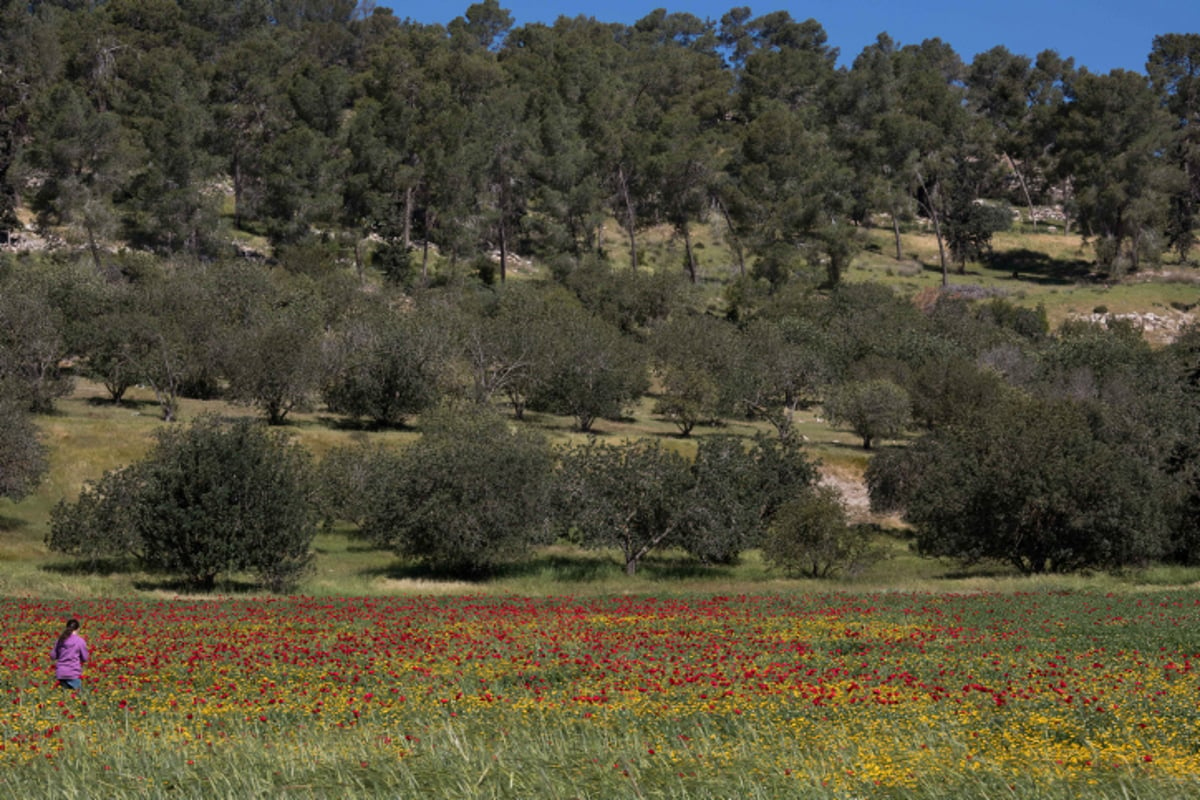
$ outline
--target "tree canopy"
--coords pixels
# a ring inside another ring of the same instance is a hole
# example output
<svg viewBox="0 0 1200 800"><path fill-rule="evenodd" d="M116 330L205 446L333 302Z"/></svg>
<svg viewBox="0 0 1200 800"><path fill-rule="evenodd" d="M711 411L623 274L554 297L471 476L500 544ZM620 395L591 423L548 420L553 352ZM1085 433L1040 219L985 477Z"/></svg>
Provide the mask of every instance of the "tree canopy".
<svg viewBox="0 0 1200 800"><path fill-rule="evenodd" d="M948 41L897 42L885 34L840 69L835 48L818 20L738 9L716 21L660 9L629 25L579 17L516 26L502 3L486 0L444 26L404 20L385 8L338 3L319 13L251 4L217 12L207 4L169 3L133 13L126 3L5 3L0 31L0 230L20 236L16 208L27 205L39 230L87 252L102 272L116 243L164 254L209 258L238 251L247 238L264 237L271 248L330 240L361 267L369 250L427 281L431 248L457 262L494 252L501 282L521 255L600 255L598 229L611 216L625 235L628 262L636 271L646 257L637 235L651 225L668 226L685 246L678 274L701 281L694 230L702 222L719 219L740 264L774 283L794 278L835 286L861 242L855 227L878 216L898 224L920 216L943 244L942 266L979 257L1000 220L981 199L1060 206L1095 243L1105 269L1136 270L1170 246L1187 255L1197 225L1195 33L1167 32L1153 40L1146 73L1092 74L1054 51L1017 55L999 44L967 64Z"/></svg>

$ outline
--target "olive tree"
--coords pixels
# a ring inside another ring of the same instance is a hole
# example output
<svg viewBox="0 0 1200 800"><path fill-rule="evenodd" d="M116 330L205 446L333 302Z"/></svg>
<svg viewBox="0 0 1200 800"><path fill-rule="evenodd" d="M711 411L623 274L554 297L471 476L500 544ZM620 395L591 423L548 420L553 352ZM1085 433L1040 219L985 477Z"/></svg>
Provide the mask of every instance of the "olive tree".
<svg viewBox="0 0 1200 800"><path fill-rule="evenodd" d="M178 576L194 589L211 590L219 577L246 570L271 590L283 590L294 584L311 562L310 545L316 529L310 465L307 453L284 436L247 420L225 423L207 414L186 428L170 427L159 432L154 446L143 460L109 473L85 487L75 503L61 502L53 509L47 543L51 550L82 557L132 556L146 568Z"/></svg>
<svg viewBox="0 0 1200 800"><path fill-rule="evenodd" d="M569 448L561 456L555 498L558 509L556 517L569 536L585 547L599 549L612 547L618 549L628 575L635 574L641 561L655 549L679 543L690 522L688 496L694 482L686 459L655 441L641 440L619 444L604 444L593 440Z"/></svg>
<svg viewBox="0 0 1200 800"><path fill-rule="evenodd" d="M792 575L801 575L814 578L825 578L839 571L852 571L862 568L879 556L872 546L868 527L849 525L845 504L836 489L825 485L809 488L784 504L772 518L762 548L766 561Z"/></svg>
<svg viewBox="0 0 1200 800"><path fill-rule="evenodd" d="M228 394L236 401L259 407L269 425L282 425L292 410L307 411L320 382L320 322L314 313L288 306L264 315L247 325L238 337L231 338L225 371L228 378Z"/></svg>
<svg viewBox="0 0 1200 800"><path fill-rule="evenodd" d="M330 411L368 420L377 425L400 426L411 416L434 405L440 394L442 374L447 362L449 347L441 331L435 328L427 316L419 311L400 310L381 303L353 310L324 342L323 358L325 373L322 395Z"/></svg>
<svg viewBox="0 0 1200 800"><path fill-rule="evenodd" d="M862 439L863 449L871 449L874 442L881 438L893 438L901 434L908 425L911 417L911 403L907 392L901 387L887 379L873 379L864 381L851 381L834 388L826 399L824 409L830 420L838 424L846 424Z"/></svg>
<svg viewBox="0 0 1200 800"><path fill-rule="evenodd" d="M73 382L62 366L68 355L63 337L61 316L40 292L20 286L16 280L7 280L0 287L0 389L11 397L18 397L30 411L41 413L53 411L55 400L71 392Z"/></svg>
<svg viewBox="0 0 1200 800"><path fill-rule="evenodd" d="M526 429L512 429L507 421L477 406L464 409L438 409L422 418L422 438L389 457L377 454L366 463L376 473L366 480L370 501L363 510L362 533L374 542L440 572L467 577L479 576L524 556L532 545L542 542L549 526L543 525L553 463L550 447L541 435Z"/></svg>
<svg viewBox="0 0 1200 800"><path fill-rule="evenodd" d="M1114 567L1139 563L1162 555L1167 541L1169 501L1161 474L1131 451L1104 438L1092 427L1097 417L1078 401L1032 398L1013 393L969 418L934 430L908 447L879 453L870 463L866 475L874 511L899 510L914 527L917 547L925 555L952 557L968 563L987 559L1009 563L1023 573Z"/></svg>
<svg viewBox="0 0 1200 800"><path fill-rule="evenodd" d="M529 399L529 408L573 416L579 431L589 432L597 419L619 417L629 403L644 395L649 385L646 359L637 344L621 334L616 327L599 317L578 308L556 318L556 329L548 334L554 337L538 368L538 381Z"/></svg>
<svg viewBox="0 0 1200 800"><path fill-rule="evenodd" d="M627 573L633 575L644 558L653 551L673 547L683 548L703 564L732 564L745 549L759 545L768 520L785 501L813 483L817 471L795 442L761 435L751 445L738 436L724 435L702 438L692 461L652 440L607 444L593 440L567 448L561 455L553 500L556 505L555 518L567 536L586 548L618 548Z"/></svg>
<svg viewBox="0 0 1200 800"><path fill-rule="evenodd" d="M680 315L669 320L654 330L651 342L655 369L662 387L653 411L667 418L678 427L681 436L688 437L696 425L716 419L734 410L723 403L721 377L734 357L736 330L730 323L709 315Z"/></svg>
<svg viewBox="0 0 1200 800"><path fill-rule="evenodd" d="M736 435L706 436L698 442L696 455L691 465L692 482L686 497L688 519L681 541L682 546L704 564L734 563L743 551L761 544L769 522L782 505L814 484L818 476L817 467L803 452L795 436L785 439L759 434L751 444Z"/></svg>

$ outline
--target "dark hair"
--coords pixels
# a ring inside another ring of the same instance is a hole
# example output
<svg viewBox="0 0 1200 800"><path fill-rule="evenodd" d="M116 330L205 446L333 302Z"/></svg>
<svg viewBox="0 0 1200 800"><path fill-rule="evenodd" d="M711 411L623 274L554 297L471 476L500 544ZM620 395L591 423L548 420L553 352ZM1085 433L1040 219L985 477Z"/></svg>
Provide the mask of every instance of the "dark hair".
<svg viewBox="0 0 1200 800"><path fill-rule="evenodd" d="M58 639L55 648L55 658L59 656L62 645L73 632L79 629L80 625L77 619L72 618L68 620L64 630Z"/></svg>

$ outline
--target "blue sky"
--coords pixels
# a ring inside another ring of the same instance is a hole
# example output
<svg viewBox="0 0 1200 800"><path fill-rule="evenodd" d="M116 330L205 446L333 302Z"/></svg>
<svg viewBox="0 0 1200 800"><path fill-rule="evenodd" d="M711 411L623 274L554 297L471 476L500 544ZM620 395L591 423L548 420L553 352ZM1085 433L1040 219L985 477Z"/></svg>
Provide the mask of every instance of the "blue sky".
<svg viewBox="0 0 1200 800"><path fill-rule="evenodd" d="M815 18L825 28L832 46L839 48L842 62L847 64L882 31L903 45L916 43L936 36L951 44L965 61L998 44L1031 57L1048 48L1097 73L1119 68L1142 72L1155 35L1166 33L1200 33L1200 0L988 0L838 0L832 3L752 2L745 0L688 0L684 2L645 0L501 0L501 6L511 11L518 25L533 22L551 23L559 16L589 15L601 21L631 24L659 7L717 20L733 6L749 5L756 15L784 9L797 19ZM463 14L473 0L376 0L377 5L391 7L397 15L425 23L445 23Z"/></svg>

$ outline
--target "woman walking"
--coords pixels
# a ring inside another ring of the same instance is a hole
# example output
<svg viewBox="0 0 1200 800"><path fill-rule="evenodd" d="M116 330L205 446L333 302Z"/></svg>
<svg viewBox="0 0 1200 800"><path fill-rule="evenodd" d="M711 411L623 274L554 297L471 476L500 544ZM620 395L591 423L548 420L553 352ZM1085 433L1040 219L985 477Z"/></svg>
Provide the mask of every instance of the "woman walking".
<svg viewBox="0 0 1200 800"><path fill-rule="evenodd" d="M80 625L77 619L68 619L64 630L57 640L51 653L51 658L56 667L56 675L59 687L79 690L82 685L83 664L88 661L90 654L85 640L78 632Z"/></svg>

